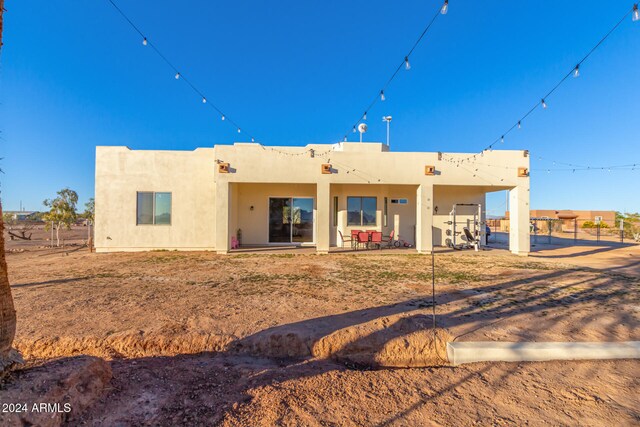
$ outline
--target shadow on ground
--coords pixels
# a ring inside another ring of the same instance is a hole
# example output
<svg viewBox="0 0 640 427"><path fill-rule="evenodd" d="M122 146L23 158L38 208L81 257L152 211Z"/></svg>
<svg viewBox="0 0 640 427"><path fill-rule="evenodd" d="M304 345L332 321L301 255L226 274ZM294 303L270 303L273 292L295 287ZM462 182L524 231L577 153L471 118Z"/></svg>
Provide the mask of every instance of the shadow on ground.
<svg viewBox="0 0 640 427"><path fill-rule="evenodd" d="M426 295L406 301L275 326L232 341L222 352L164 357L116 358L108 363L113 376L109 383L91 388L96 398L61 418L67 425L156 425L160 424L219 425L429 425L432 421L442 425L465 425L493 420L499 423L520 425L544 418L551 424L631 425L640 421L637 398L639 362L635 361L595 362L556 362L545 364L479 364L454 368L443 366L437 358L427 359L421 352L401 351L428 344L433 323L431 295ZM531 340L546 334L550 322L542 321L553 313L553 324L564 322L576 331L594 329L594 321L606 314L612 322L597 325L601 336L615 340L623 330L632 335L640 325L636 314L615 308L633 303L640 282L637 276L609 273L578 275L563 283L575 270L541 270L524 279L507 278L490 286L478 283L436 296L436 325L457 332L451 339L462 339L498 323L513 323L523 314L534 320L524 328L509 331L513 340ZM74 357L45 362L39 369L50 373L67 363L77 363ZM56 386L67 384L66 391L46 395L64 402L75 389L67 380L50 382ZM408 367L421 360L423 368L388 369L400 359ZM27 369L6 384L6 391L30 374ZM31 286L66 283L62 280L16 285ZM586 311L573 309L586 304L593 309ZM511 290L524 289L514 297Z"/></svg>

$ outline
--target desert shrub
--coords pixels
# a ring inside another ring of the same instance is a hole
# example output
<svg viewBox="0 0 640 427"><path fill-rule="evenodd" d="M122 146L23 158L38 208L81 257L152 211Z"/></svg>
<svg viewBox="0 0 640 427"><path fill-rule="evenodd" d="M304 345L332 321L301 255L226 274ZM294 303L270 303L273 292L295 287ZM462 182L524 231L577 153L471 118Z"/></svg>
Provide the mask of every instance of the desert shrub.
<svg viewBox="0 0 640 427"><path fill-rule="evenodd" d="M581 227L584 228L597 228L597 224L593 221L585 221L582 225ZM610 228L610 227L607 223L603 222L600 223L600 228Z"/></svg>

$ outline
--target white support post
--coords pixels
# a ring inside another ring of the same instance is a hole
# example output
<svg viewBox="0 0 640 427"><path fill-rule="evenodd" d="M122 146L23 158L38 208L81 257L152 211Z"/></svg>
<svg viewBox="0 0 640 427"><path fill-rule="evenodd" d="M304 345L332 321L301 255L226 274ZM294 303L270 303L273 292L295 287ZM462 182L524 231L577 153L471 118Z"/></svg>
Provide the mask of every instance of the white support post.
<svg viewBox="0 0 640 427"><path fill-rule="evenodd" d="M527 256L530 251L530 216L528 178L527 185L520 185L511 189L509 192L510 217L509 248L511 252L518 255Z"/></svg>
<svg viewBox="0 0 640 427"><path fill-rule="evenodd" d="M331 207L330 186L330 182L317 182L316 187L316 249L318 253L328 253L330 246L331 220Z"/></svg>
<svg viewBox="0 0 640 427"><path fill-rule="evenodd" d="M433 184L422 184L418 186L416 196L416 210L416 250L420 253L430 254L433 250L433 243L432 239L433 227Z"/></svg>
<svg viewBox="0 0 640 427"><path fill-rule="evenodd" d="M216 183L216 211L215 220L216 252L219 254L228 254L230 247L229 222L230 198L229 183L225 181L220 181Z"/></svg>

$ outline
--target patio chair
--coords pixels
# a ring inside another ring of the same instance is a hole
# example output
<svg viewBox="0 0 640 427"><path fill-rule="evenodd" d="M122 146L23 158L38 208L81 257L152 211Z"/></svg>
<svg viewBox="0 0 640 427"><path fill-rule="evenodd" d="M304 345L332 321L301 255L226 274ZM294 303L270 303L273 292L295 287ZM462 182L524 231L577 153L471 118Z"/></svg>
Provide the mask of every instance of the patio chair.
<svg viewBox="0 0 640 427"><path fill-rule="evenodd" d="M366 248L368 248L369 242L369 233L365 231L361 231L357 233L357 237L356 250L361 244Z"/></svg>
<svg viewBox="0 0 640 427"><path fill-rule="evenodd" d="M346 241L347 243L348 241L353 249L354 243L353 235L351 238L347 238L345 239L342 232L339 230L338 230L342 243L342 248L344 248Z"/></svg>
<svg viewBox="0 0 640 427"><path fill-rule="evenodd" d="M476 252L477 251L479 250L480 240L480 239L473 236L468 227L464 227L463 230L465 236L467 240L467 244L469 248L474 247Z"/></svg>
<svg viewBox="0 0 640 427"><path fill-rule="evenodd" d="M389 248L391 248L394 244L394 242L395 230L392 230L389 236L383 236L383 243L386 243L386 247Z"/></svg>
<svg viewBox="0 0 640 427"><path fill-rule="evenodd" d="M374 231L371 233L371 237L370 244L373 246L377 246L379 250L380 249L382 248L382 240L383 242L382 232Z"/></svg>

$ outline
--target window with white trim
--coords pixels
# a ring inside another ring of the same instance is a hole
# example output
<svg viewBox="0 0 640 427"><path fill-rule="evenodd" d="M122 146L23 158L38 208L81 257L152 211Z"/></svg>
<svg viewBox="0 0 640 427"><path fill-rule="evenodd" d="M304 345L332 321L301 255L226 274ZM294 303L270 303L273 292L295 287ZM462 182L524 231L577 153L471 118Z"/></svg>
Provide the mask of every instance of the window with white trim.
<svg viewBox="0 0 640 427"><path fill-rule="evenodd" d="M391 204L399 204L404 205L408 204L408 199L404 198L393 198L395 199L391 199Z"/></svg>
<svg viewBox="0 0 640 427"><path fill-rule="evenodd" d="M349 226L376 226L377 206L377 197L347 197L347 209L348 213L347 224Z"/></svg>
<svg viewBox="0 0 640 427"><path fill-rule="evenodd" d="M172 192L137 192L137 201L136 224L139 225L171 225L172 196Z"/></svg>

